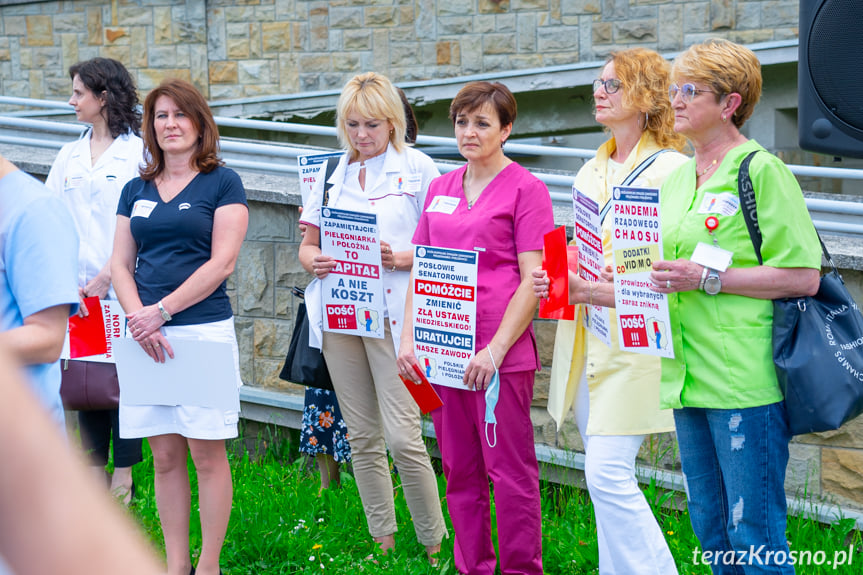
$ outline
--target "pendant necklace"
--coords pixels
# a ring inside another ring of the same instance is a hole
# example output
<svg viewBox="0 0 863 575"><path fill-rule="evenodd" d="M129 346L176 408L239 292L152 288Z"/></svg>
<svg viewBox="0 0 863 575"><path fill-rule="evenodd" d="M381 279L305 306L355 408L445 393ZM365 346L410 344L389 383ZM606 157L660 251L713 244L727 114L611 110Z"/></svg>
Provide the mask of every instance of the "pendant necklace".
<svg viewBox="0 0 863 575"><path fill-rule="evenodd" d="M709 165L700 172L697 172L697 177L700 177L699 178L703 176L714 167L717 163L717 159L714 159Z"/></svg>

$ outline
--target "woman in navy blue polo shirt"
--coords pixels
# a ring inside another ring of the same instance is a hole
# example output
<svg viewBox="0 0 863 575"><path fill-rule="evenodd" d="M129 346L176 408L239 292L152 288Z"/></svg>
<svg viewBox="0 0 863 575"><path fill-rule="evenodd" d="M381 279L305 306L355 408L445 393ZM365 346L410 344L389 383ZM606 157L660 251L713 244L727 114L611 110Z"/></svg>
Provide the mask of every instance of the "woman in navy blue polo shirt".
<svg viewBox="0 0 863 575"><path fill-rule="evenodd" d="M112 266L114 287L127 316L127 330L153 360L161 362L174 353L168 339L193 339L231 343L238 388L241 384L232 310L224 285L235 265L249 223L245 192L239 176L223 166L218 154L218 131L206 101L192 85L182 80L167 80L147 95L144 106L144 140L147 160L139 178L132 179L123 190L119 205ZM194 574L189 553L190 484L186 466L187 452L191 452L198 476L201 528L203 540L197 568L198 575L218 575L219 557L231 511L232 487L224 440L237 436L238 412L197 405L125 405L120 397L120 432L122 437L147 437L154 456L156 498L165 540L168 575Z"/></svg>

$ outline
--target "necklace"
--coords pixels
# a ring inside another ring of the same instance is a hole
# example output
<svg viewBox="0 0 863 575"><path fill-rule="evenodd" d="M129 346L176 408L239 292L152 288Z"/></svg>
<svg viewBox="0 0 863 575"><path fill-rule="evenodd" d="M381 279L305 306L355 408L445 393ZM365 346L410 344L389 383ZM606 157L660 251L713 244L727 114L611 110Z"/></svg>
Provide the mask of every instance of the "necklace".
<svg viewBox="0 0 863 575"><path fill-rule="evenodd" d="M697 172L697 177L701 177L703 176L714 167L717 163L717 159L714 159L709 165L700 172Z"/></svg>
<svg viewBox="0 0 863 575"><path fill-rule="evenodd" d="M473 198L469 198L470 191L473 187L473 183L469 173L466 170L463 185L464 190L467 201L467 207L469 211L475 203L479 198L482 194L483 190L482 188Z"/></svg>

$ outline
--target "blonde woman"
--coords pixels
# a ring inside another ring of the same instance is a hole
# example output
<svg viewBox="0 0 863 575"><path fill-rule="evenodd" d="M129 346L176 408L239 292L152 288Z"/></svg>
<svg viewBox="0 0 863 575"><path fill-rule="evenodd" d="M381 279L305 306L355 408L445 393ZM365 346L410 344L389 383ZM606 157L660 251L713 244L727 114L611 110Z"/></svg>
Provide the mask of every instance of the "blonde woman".
<svg viewBox="0 0 863 575"><path fill-rule="evenodd" d="M419 409L397 375L396 358L404 312L404 305L413 257L411 239L421 213L430 181L439 175L432 159L405 144L405 111L399 93L386 77L372 72L353 77L343 89L337 108L337 125L340 141L346 150L329 180L328 207L375 213L378 218L386 309L385 336L383 340L321 331L320 281L313 281L305 291L311 329L322 335L322 349L350 436L353 465L371 536L384 552L394 547L397 527L387 452L388 445L397 467L418 540L424 545L430 561L434 564L445 530L436 480L421 434ZM325 278L335 265L335 258L322 253L319 244L324 182L321 177L303 209L301 223L308 225L298 253L302 266L318 280ZM395 188L389 184L394 177L415 184Z"/></svg>
<svg viewBox="0 0 863 575"><path fill-rule="evenodd" d="M798 183L783 162L740 132L761 96L762 80L759 61L753 51L727 40L710 40L692 46L674 60L669 94L675 114L675 130L690 139L695 156L665 180L660 197L665 261L654 262L652 277L657 292L668 294L675 357L662 360L661 404L674 411L683 472L686 479L690 519L703 551L717 557L734 557L732 564L712 565L714 574L794 573L786 537L786 501L784 483L791 436L772 357L773 299L814 295L819 287L821 250ZM756 199L759 226L762 234L761 264L753 246L738 198L738 176L742 161L753 152L749 172ZM693 261L693 252L699 243L712 245L716 241L719 247L734 253L730 266L722 272Z"/></svg>

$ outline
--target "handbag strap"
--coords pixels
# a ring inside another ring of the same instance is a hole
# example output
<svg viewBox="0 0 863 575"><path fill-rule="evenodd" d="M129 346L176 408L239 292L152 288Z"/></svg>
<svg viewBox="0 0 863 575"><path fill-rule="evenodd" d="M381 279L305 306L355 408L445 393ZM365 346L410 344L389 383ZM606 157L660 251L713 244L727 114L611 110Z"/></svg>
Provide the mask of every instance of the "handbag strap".
<svg viewBox="0 0 863 575"><path fill-rule="evenodd" d="M329 157L325 159L326 165L324 179L324 189L322 201L322 207L327 206L329 199L329 193L334 184L328 182L334 172L338 162L336 157Z"/></svg>
<svg viewBox="0 0 863 575"><path fill-rule="evenodd" d="M751 241L754 247L759 266L763 264L762 253L761 255L762 235L758 223L757 208L755 195L749 172L749 165L752 159L758 150L749 153L740 164L738 175L738 194L741 208Z"/></svg>
<svg viewBox="0 0 863 575"><path fill-rule="evenodd" d="M657 158L660 155L671 150L667 148L656 151L643 161L621 182L620 186L627 186L632 184ZM612 203L611 198L603 207L600 213L600 225L604 224L604 220L611 207Z"/></svg>
<svg viewBox="0 0 863 575"><path fill-rule="evenodd" d="M756 199L753 186L749 172L749 166L752 159L759 150L755 150L749 153L740 164L738 175L738 193L742 212L759 264L763 264L761 251L762 235L758 222ZM816 233L825 258L832 268L838 275L838 270L817 229Z"/></svg>
<svg viewBox="0 0 863 575"><path fill-rule="evenodd" d="M322 208L328 206L329 197L329 193L334 184L330 183L329 181L338 163L338 159L335 157L329 157L325 159L326 165L324 179L324 189L322 197ZM319 238L318 246L320 247L321 243Z"/></svg>

